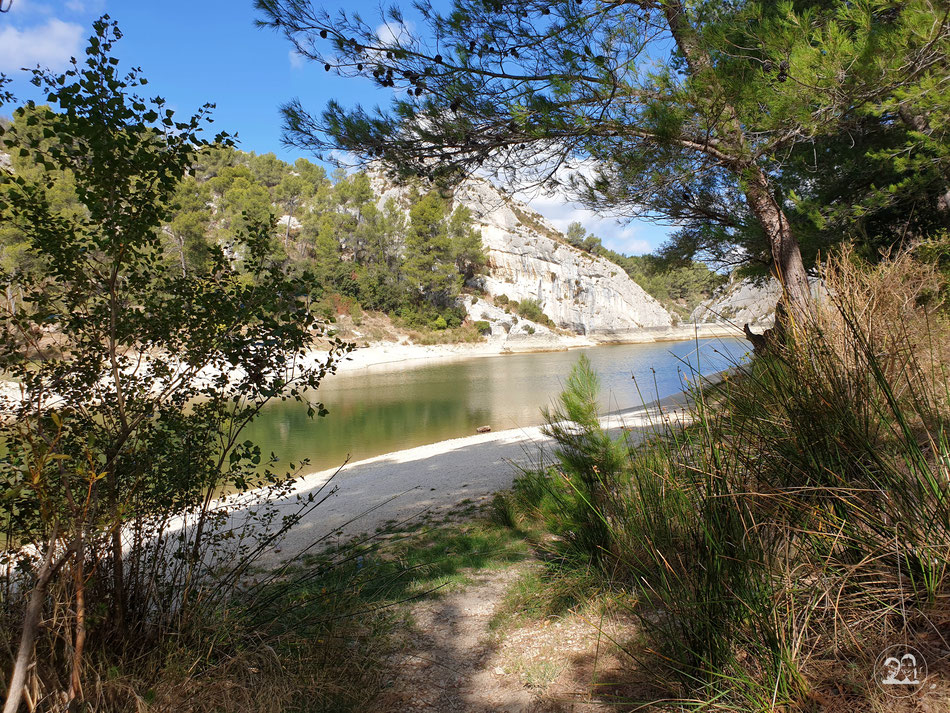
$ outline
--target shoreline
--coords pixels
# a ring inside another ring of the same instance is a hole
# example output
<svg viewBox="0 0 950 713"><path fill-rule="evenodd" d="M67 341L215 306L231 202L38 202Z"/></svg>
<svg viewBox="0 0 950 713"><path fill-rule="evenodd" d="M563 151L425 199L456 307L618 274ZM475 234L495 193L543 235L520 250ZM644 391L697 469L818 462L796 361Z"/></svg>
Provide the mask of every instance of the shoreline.
<svg viewBox="0 0 950 713"><path fill-rule="evenodd" d="M372 342L365 346L356 348L337 362L335 374L346 374L368 369L392 370L403 367L420 366L433 361L449 361L532 353L555 352L601 346L686 341L700 338L745 337L740 329L727 323L690 324L675 327L645 328L632 332L613 334L577 335L544 334L528 335L524 334L489 337L480 342L425 345L411 343L406 339L399 341ZM18 382L0 380L0 399L8 404L16 404L23 398ZM327 360L330 351L323 349L312 349L300 360L301 367L309 367ZM219 375L216 370L206 368L197 374L198 379L211 379Z"/></svg>
<svg viewBox="0 0 950 713"><path fill-rule="evenodd" d="M615 335L520 335L516 338L488 338L481 342L426 345L414 344L407 341L391 342L376 342L355 349L338 362L336 374L349 373L366 369L407 363L503 356L513 354L537 353L563 351L600 346L686 341L698 338L745 337L740 329L727 324L712 323L708 324L690 324L679 327L651 328ZM327 351L314 350L308 358L321 359L327 356Z"/></svg>
<svg viewBox="0 0 950 713"><path fill-rule="evenodd" d="M254 501L252 492L223 498L211 505L228 511L226 528L239 531L262 509L270 509L279 517L292 515L309 494L317 494L320 504L304 516L265 555L263 564L275 565L304 552L315 552L370 533L383 531L393 523L437 517L465 504L484 504L499 491L510 488L521 469L554 463L553 439L543 433L543 426L531 426L460 437L374 456L336 468L322 469L299 475L288 493L277 498ZM683 421L687 416L688 392L679 392L644 405L601 415L599 423L615 437L623 431L633 443L645 439L672 422Z"/></svg>

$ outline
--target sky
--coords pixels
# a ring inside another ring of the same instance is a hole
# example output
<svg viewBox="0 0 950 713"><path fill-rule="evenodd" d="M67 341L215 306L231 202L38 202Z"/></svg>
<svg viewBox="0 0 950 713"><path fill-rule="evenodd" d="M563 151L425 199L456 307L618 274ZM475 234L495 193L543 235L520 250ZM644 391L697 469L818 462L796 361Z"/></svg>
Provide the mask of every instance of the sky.
<svg viewBox="0 0 950 713"><path fill-rule="evenodd" d="M0 14L0 72L15 79L12 88L18 99L40 99L19 68L39 65L56 70L65 69L70 57L82 55L93 21L105 12L118 22L123 37L113 50L125 67L140 66L154 95L161 95L180 116L188 116L207 101L216 104L214 129L238 134L240 148L258 153L272 152L289 163L308 154L282 146L280 105L298 96L308 108L317 112L333 97L345 106L386 104L388 90L377 89L368 81L339 78L295 54L285 37L256 27L252 0L165 0L161 2L137 0L13 0L9 12ZM613 250L627 254L643 254L662 245L670 228L639 220L620 225L616 219L597 215L557 196L527 195L526 201L563 231L575 219ZM359 12L367 21L379 14L376 0L324 0L323 6L332 13L340 7ZM10 114L10 107L1 107L0 113ZM0 0L4 9L12 0ZM394 0L408 6L410 0Z"/></svg>

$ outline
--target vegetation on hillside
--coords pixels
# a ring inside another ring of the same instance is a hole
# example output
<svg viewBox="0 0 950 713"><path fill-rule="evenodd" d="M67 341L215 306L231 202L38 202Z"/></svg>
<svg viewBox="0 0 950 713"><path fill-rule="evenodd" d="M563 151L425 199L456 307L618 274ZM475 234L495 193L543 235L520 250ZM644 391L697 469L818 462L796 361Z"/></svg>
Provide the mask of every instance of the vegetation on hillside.
<svg viewBox="0 0 950 713"><path fill-rule="evenodd" d="M671 313L687 319L699 303L712 296L713 291L727 281L727 277L712 270L705 264L694 260L682 261L665 260L653 255L629 256L620 254L604 246L600 238L587 232L579 222L573 222L568 227L565 237L570 244L577 248L604 258L623 268L628 275L649 294L660 302Z"/></svg>
<svg viewBox="0 0 950 713"><path fill-rule="evenodd" d="M207 271L221 249L234 267L246 260L238 241L253 226L266 225L265 255L289 277L309 276L318 312L327 319L363 309L385 312L410 329L459 327L465 314L455 302L465 281L485 270L486 258L479 232L472 227L470 212L463 205L454 208L436 191L409 190L405 205L390 197L381 207L368 174L336 172L331 181L322 167L301 158L292 166L270 154L242 153L226 142L203 146L172 193L165 200L163 222L155 228L163 267L174 267L184 277ZM54 216L69 219L83 213L83 200L77 193L74 172L47 167L35 153L19 151L35 138L43 148L55 144L58 117L46 107L27 105L4 127L13 171L25 180L52 183L45 190ZM14 311L22 300L22 283L26 276L36 280L51 268L30 249L30 235L14 221L4 220L0 229L0 259L7 306Z"/></svg>

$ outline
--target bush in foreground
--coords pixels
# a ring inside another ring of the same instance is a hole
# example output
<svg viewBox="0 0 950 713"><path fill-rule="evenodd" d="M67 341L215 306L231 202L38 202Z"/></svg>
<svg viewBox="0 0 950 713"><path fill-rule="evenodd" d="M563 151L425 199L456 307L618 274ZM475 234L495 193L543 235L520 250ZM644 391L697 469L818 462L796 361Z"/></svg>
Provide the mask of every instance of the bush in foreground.
<svg viewBox="0 0 950 713"><path fill-rule="evenodd" d="M147 681L173 662L209 671L254 639L240 627L217 628L235 611L234 593L262 553L299 517L319 503L319 494L302 496L297 514L280 520L268 506L250 509L241 528L229 522L229 508L215 501L224 491L257 491L244 502L248 507L289 491L296 468L283 472L240 432L271 398L298 399L313 416L324 409L306 399L349 347L333 339L327 361L314 363L299 359L326 330L310 308L309 275L287 276L270 256L271 225L250 221L225 250L210 246L202 268L186 271L165 261L159 234L179 185L207 143L200 135L210 107L180 122L158 97L148 101L135 95L147 83L136 69L123 77L109 51L121 34L106 16L97 22L85 58L61 76L37 69L32 76L56 110L29 104L16 110L13 126L2 130L4 147L44 167L42 174L0 171L0 220L19 235L39 267L13 277L20 303L0 317L0 368L20 387L0 400L2 550L0 554L0 654L7 713L24 704L31 710L130 709L148 690L124 685L127 680Z"/></svg>
<svg viewBox="0 0 950 713"><path fill-rule="evenodd" d="M948 614L950 548L948 344L945 280L932 265L905 251L872 268L845 251L826 265L823 276L829 292L808 323L796 325L787 341L719 383L696 391L688 426L659 426L648 441L615 455L614 442L593 420L596 391L584 363L578 365L561 402L571 406L551 415L548 428L557 440L559 465L551 478L535 473L519 481L515 497L524 513L541 513L561 539L560 549L597 566L603 579L637 593L631 607L647 640L626 648L667 699L740 711L809 706L811 701L837 699L844 705L872 708L887 696L873 680L875 658L888 643L913 644L936 670L946 661L938 625ZM946 693L947 681L932 681L938 698Z"/></svg>

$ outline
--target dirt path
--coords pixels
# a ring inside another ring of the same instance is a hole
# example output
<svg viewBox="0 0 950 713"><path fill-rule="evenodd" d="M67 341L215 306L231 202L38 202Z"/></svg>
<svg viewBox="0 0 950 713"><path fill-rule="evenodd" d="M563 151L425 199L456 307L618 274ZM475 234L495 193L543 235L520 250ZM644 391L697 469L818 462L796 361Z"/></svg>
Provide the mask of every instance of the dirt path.
<svg viewBox="0 0 950 713"><path fill-rule="evenodd" d="M436 599L425 600L410 607L415 630L405 649L391 659L391 684L376 709L383 713L539 713L544 712L615 713L619 708L590 700L599 638L596 627L568 616L555 622L545 621L498 634L488 627L509 588L523 572L526 564L503 569L478 572L469 586ZM600 660L609 667L610 656Z"/></svg>

